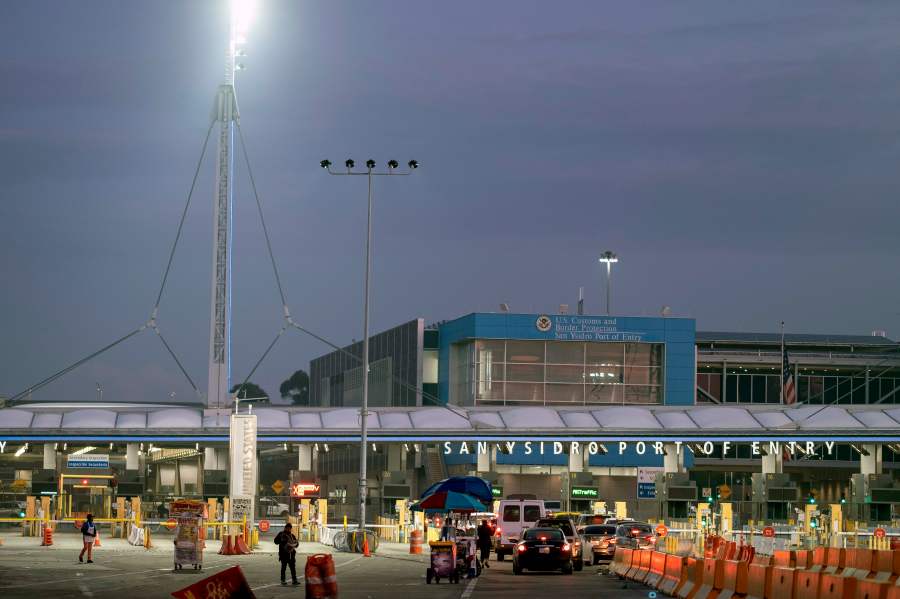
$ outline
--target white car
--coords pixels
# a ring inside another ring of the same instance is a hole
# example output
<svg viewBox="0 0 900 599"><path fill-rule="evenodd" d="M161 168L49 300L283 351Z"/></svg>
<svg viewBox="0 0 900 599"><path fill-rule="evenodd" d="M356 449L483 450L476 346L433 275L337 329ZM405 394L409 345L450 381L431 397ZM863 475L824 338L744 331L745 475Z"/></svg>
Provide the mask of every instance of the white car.
<svg viewBox="0 0 900 599"><path fill-rule="evenodd" d="M290 507L287 503L282 503L270 497L263 497L259 499L259 507L266 517L283 517L285 518L290 515Z"/></svg>
<svg viewBox="0 0 900 599"><path fill-rule="evenodd" d="M515 545L522 539L522 530L534 526L537 521L547 515L543 500L533 499L524 499L518 500L508 499L500 501L497 517L497 528L495 532L495 551L498 561L502 561L506 555L512 555Z"/></svg>

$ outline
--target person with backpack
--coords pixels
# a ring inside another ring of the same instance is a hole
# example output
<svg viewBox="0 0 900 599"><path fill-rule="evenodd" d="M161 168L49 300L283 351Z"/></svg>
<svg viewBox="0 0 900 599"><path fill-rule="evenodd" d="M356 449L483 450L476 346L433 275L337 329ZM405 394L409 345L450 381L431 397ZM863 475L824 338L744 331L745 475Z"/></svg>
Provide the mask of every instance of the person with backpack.
<svg viewBox="0 0 900 599"><path fill-rule="evenodd" d="M278 556L281 563L281 585L287 585L286 578L286 568L289 566L292 578L292 585L300 585L296 573L296 549L298 545L298 541L296 536L292 534L292 524L289 522L285 524L284 529L276 535L274 542L279 548Z"/></svg>
<svg viewBox="0 0 900 599"><path fill-rule="evenodd" d="M82 525L80 530L83 537L83 547L79 556L79 562L83 562L84 553L87 552L87 563L93 563L92 556L92 549L97 535L97 531L92 514L87 514L86 520Z"/></svg>

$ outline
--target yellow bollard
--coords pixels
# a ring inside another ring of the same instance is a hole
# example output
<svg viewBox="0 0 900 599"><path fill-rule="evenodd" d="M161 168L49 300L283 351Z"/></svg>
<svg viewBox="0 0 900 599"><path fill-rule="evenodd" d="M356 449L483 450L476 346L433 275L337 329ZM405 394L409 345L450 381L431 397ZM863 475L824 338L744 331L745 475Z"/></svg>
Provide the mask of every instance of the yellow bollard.
<svg viewBox="0 0 900 599"><path fill-rule="evenodd" d="M347 515L345 514L343 517L343 529L346 533L348 526L348 524Z"/></svg>
<svg viewBox="0 0 900 599"><path fill-rule="evenodd" d="M254 528L251 535L251 548L257 548L259 545L259 533L258 529Z"/></svg>

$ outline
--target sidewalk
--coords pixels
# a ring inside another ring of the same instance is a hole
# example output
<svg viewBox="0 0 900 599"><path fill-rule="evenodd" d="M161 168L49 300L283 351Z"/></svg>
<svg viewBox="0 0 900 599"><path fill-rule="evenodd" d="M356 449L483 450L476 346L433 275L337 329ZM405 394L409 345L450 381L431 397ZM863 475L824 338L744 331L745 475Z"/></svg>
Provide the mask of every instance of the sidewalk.
<svg viewBox="0 0 900 599"><path fill-rule="evenodd" d="M2 543L0 552L14 552L26 549L39 549L49 551L68 551L79 552L83 545L81 534L74 532L53 533L53 546L41 547L41 537L23 537L19 534L1 534ZM141 546L132 546L125 539L104 537L101 532L101 546L95 549L99 552L134 553L140 554L149 552L161 554L174 552L173 538L171 534L159 533L151 537L152 548L148 550ZM382 557L403 558L424 562L427 554L409 555L409 545L400 543L381 542L375 554ZM336 553L334 547L324 545L317 542L301 541L298 547L298 553L306 555L317 553ZM268 538L260 538L258 547L252 553L265 554L276 554L279 548L273 542L274 535L267 535ZM217 553L221 547L221 540L206 540L205 552Z"/></svg>

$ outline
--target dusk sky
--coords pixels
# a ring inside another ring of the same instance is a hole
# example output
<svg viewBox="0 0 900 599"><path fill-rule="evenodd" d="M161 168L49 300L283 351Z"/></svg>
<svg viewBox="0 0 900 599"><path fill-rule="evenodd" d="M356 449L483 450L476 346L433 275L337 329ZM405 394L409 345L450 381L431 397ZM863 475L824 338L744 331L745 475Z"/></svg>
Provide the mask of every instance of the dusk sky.
<svg viewBox="0 0 900 599"><path fill-rule="evenodd" d="M296 320L340 345L362 337L366 179L329 177L318 166L319 159L419 160L423 166L411 177L376 182L373 332L420 316L431 322L509 304L514 312L553 312L585 286L587 312L600 313L604 289L598 253L610 248L622 257L614 271L613 312L624 315L656 315L665 304L677 315L697 318L697 329L775 332L783 319L789 332L869 334L875 328L900 338L900 125L900 4L889 2L421 2L261 1L237 84L241 120L292 314ZM207 127L213 98L224 72L228 2L6 2L0 26L0 225L3 292L0 296L0 395L11 395L141 325L150 314ZM211 143L160 311L159 326L204 392L208 354L214 148ZM235 160L233 379L241 381L282 325L281 308L243 162ZM34 395L35 399L91 400L97 381L106 401L198 401L158 339L148 330ZM252 379L275 397L281 381L330 348L293 330L285 335Z"/></svg>

